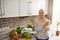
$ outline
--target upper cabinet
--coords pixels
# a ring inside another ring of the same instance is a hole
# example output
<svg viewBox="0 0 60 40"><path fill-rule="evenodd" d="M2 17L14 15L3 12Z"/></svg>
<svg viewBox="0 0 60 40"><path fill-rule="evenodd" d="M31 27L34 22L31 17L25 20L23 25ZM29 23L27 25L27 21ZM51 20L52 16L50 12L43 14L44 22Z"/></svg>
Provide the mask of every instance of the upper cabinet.
<svg viewBox="0 0 60 40"><path fill-rule="evenodd" d="M20 0L20 16L28 16L27 11L27 4L28 0Z"/></svg>
<svg viewBox="0 0 60 40"><path fill-rule="evenodd" d="M47 7L48 9L48 0L20 0L20 16L29 16L38 15L39 13L39 9L42 9L40 8L44 9L45 14L47 14L47 9L48 11Z"/></svg>
<svg viewBox="0 0 60 40"><path fill-rule="evenodd" d="M32 0L31 3L31 8L30 6L31 11L31 15L38 15L39 14L39 10L42 9L44 10L44 14L47 14L48 8L47 10L48 6L48 0Z"/></svg>
<svg viewBox="0 0 60 40"><path fill-rule="evenodd" d="M19 15L19 0L2 0L2 14L5 14L1 17L5 18L6 17L18 17Z"/></svg>
<svg viewBox="0 0 60 40"><path fill-rule="evenodd" d="M29 16L38 15L39 13L39 9L42 9L40 8L44 9L45 14L47 14L47 7L48 1L46 0L0 0L0 6L1 4L0 9L0 18L3 17L1 18L12 17L17 17L21 16L19 17L24 16Z"/></svg>

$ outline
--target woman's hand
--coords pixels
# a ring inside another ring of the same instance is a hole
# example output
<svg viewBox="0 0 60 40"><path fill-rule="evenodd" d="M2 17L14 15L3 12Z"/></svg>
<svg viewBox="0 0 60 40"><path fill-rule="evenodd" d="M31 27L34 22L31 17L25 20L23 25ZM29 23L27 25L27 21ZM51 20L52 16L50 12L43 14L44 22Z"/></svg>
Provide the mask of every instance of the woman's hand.
<svg viewBox="0 0 60 40"><path fill-rule="evenodd" d="M43 28L47 28L49 24L49 20L48 22L44 22L43 27Z"/></svg>

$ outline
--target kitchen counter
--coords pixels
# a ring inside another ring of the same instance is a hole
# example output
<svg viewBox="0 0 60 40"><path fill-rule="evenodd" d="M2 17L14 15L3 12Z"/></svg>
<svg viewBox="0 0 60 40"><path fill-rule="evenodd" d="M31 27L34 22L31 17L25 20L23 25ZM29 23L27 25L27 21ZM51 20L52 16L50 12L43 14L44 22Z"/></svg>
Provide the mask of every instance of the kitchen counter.
<svg viewBox="0 0 60 40"><path fill-rule="evenodd" d="M0 40L9 40L9 33L8 33L6 34L5 34L1 36L0 35ZM31 39L27 39L28 40L36 40L35 36L33 34ZM24 38L22 39L18 39L20 40L24 40ZM26 39L25 39L25 40L26 40Z"/></svg>
<svg viewBox="0 0 60 40"><path fill-rule="evenodd" d="M0 36L0 40L9 40L9 33L5 34Z"/></svg>
<svg viewBox="0 0 60 40"><path fill-rule="evenodd" d="M0 33L0 40L9 40L9 36L10 32L11 31L13 30L10 30ZM50 36L49 39L50 40L60 40L60 36L52 35L54 36ZM32 39L30 40L36 40L35 35L32 35ZM22 40L23 40L23 39L22 38Z"/></svg>
<svg viewBox="0 0 60 40"><path fill-rule="evenodd" d="M0 32L0 40L9 40L9 36L10 32L14 29L12 28L8 29L10 30L5 30Z"/></svg>
<svg viewBox="0 0 60 40"><path fill-rule="evenodd" d="M7 30L1 31L0 32L0 40L9 40L9 36L10 32L14 29L16 29L16 27L12 27ZM32 34L32 39L30 40L35 40L35 36L33 35Z"/></svg>

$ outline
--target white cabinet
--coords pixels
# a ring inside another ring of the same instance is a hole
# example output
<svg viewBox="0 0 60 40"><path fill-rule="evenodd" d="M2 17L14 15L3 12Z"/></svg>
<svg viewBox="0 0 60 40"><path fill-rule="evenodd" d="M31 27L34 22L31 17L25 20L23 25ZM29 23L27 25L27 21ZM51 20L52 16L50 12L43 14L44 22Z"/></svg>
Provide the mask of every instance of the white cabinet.
<svg viewBox="0 0 60 40"><path fill-rule="evenodd" d="M38 15L39 11L40 8L43 8L45 10L45 5L46 5L45 3L46 3L46 0L1 0L1 6L0 9L1 9L0 15L2 15L0 17L2 16L2 18L6 18L6 17L33 16L33 15ZM45 12L47 12L45 11Z"/></svg>
<svg viewBox="0 0 60 40"><path fill-rule="evenodd" d="M42 9L44 9L45 15L47 12L46 13L47 9L47 0L32 0L31 3L32 8L31 6L32 11L31 9L31 15L38 15L39 14L39 10Z"/></svg>
<svg viewBox="0 0 60 40"><path fill-rule="evenodd" d="M27 16L28 15L27 12L27 4L28 0L20 0L20 16Z"/></svg>
<svg viewBox="0 0 60 40"><path fill-rule="evenodd" d="M36 11L36 7L35 9L36 5L36 1L38 0L20 0L20 16L27 16L36 15L37 14Z"/></svg>
<svg viewBox="0 0 60 40"><path fill-rule="evenodd" d="M38 12L41 7L41 5L40 0L32 0L29 2L29 6L30 6L28 13L29 12L28 14L31 15L29 16L38 15ZM31 14L29 14L29 13L30 13Z"/></svg>
<svg viewBox="0 0 60 40"><path fill-rule="evenodd" d="M1 17L5 18L6 17L18 17L19 15L19 0L3 0L3 5L2 3L3 7L3 10L2 8L3 12L1 13L5 14Z"/></svg>
<svg viewBox="0 0 60 40"><path fill-rule="evenodd" d="M46 6L48 1L46 0L20 0L20 16L29 16L38 15L39 13L39 9L42 9L40 8L44 9L45 14L47 14L47 6Z"/></svg>

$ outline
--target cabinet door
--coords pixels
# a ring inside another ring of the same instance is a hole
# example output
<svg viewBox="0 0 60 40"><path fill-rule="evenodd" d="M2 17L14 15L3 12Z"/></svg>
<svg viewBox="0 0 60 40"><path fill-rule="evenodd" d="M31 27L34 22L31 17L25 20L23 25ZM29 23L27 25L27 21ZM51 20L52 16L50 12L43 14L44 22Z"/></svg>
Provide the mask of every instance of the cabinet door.
<svg viewBox="0 0 60 40"><path fill-rule="evenodd" d="M38 11L41 7L41 5L39 1L40 0L31 0L30 3L31 1L30 6L31 6L30 9L30 14L31 16L36 15L38 15Z"/></svg>
<svg viewBox="0 0 60 40"><path fill-rule="evenodd" d="M42 9L44 9L45 14L46 12L47 5L46 7L47 0L30 0L29 4L30 6L30 7L29 11L31 16L36 15L40 14L39 13L39 10Z"/></svg>
<svg viewBox="0 0 60 40"><path fill-rule="evenodd" d="M27 11L27 1L29 0L20 0L20 16L28 16Z"/></svg>
<svg viewBox="0 0 60 40"><path fill-rule="evenodd" d="M4 14L6 14L2 17L18 17L19 15L19 0L3 0L4 2L3 6L4 4Z"/></svg>
<svg viewBox="0 0 60 40"><path fill-rule="evenodd" d="M47 13L47 10L46 9L48 7L46 6L47 0L20 0L20 16L34 16L34 15L38 15L39 14L39 11L40 9L44 9L45 14ZM46 7L46 8L45 8Z"/></svg>

